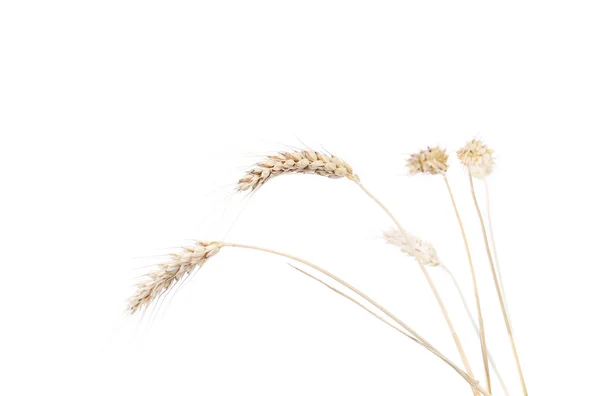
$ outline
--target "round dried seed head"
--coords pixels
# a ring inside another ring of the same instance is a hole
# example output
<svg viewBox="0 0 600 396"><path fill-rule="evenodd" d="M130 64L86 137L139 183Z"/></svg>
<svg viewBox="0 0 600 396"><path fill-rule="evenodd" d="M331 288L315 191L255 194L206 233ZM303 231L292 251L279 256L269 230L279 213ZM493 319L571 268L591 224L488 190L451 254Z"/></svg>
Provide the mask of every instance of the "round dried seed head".
<svg viewBox="0 0 600 396"><path fill-rule="evenodd" d="M466 167L470 170L472 175L477 178L484 178L492 172L495 162L493 156L494 151L484 144L481 140L473 139L457 152L458 157L465 167Z"/></svg>
<svg viewBox="0 0 600 396"><path fill-rule="evenodd" d="M216 254L223 245L221 242L204 242L200 241L195 245L183 248L180 252L172 254L170 260L158 265L158 268L147 274L147 278L138 283L136 293L128 301L128 305L127 310L132 314L143 308L148 306L162 294L176 283L192 273L194 269L202 267L208 258Z"/></svg>
<svg viewBox="0 0 600 396"><path fill-rule="evenodd" d="M424 173L433 175L447 172L448 167L447 163L448 157L445 150L438 147L430 147L426 149L411 155L407 162L406 166L408 167L410 174Z"/></svg>
<svg viewBox="0 0 600 396"><path fill-rule="evenodd" d="M338 157L309 150L284 152L268 156L262 161L258 163L251 169L237 182L237 191L252 191L266 183L269 179L282 174L293 173L314 174L331 178L341 178L345 177L354 181L358 181L359 179L350 166Z"/></svg>

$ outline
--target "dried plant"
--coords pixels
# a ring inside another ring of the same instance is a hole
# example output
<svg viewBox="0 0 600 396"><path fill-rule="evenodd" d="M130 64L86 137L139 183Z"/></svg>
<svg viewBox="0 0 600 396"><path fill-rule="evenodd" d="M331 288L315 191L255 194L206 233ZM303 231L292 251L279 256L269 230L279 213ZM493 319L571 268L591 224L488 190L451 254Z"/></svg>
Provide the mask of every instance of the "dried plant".
<svg viewBox="0 0 600 396"><path fill-rule="evenodd" d="M513 354L515 360L523 394L527 395L528 393L514 337L511 324L499 281L491 251L484 220L479 205L473 182L474 171L485 176L491 172L491 168L494 162L492 157L493 151L479 140L473 140L457 152L458 157L468 170L468 174L472 198L479 219L485 247L488 258L496 292L501 308L506 329L510 341Z"/></svg>
<svg viewBox="0 0 600 396"><path fill-rule="evenodd" d="M478 286L476 274L472 259L468 242L462 221L446 173L448 168L447 161L448 158L444 150L438 147L422 150L416 154L411 155L407 162L407 166L412 174L422 173L435 175L439 174L443 176L454 210L461 232L470 269L477 309L479 323L480 341L482 353L482 357L486 378L486 388L491 393L491 383L485 329Z"/></svg>
<svg viewBox="0 0 600 396"><path fill-rule="evenodd" d="M174 283L181 280L203 265L207 259L214 255L218 252L222 245L217 242L204 242L202 241L191 247L184 247L181 252L172 254L169 261L158 265L157 269L147 274L147 279L138 283L136 294L129 299L128 307L128 311L133 313L149 305L164 292L168 290Z"/></svg>
<svg viewBox="0 0 600 396"><path fill-rule="evenodd" d="M448 156L444 150L438 147L428 148L428 149L419 151L418 153L411 155L407 162L407 166L411 174L426 173L435 175L436 174L442 174L446 172L448 168L447 162Z"/></svg>
<svg viewBox="0 0 600 396"><path fill-rule="evenodd" d="M387 243L400 247L403 252L414 257L410 247L412 243L415 252L423 262L423 264L434 267L440 264L440 262L436 251L431 244L412 235L408 234L409 238L408 241L401 232L395 229L384 232L384 238Z"/></svg>
<svg viewBox="0 0 600 396"><path fill-rule="evenodd" d="M345 178L353 182L389 216L396 227L383 235L388 243L398 246L402 251L415 259L419 265L445 319L463 363L464 369L455 364L413 329L387 309L366 294L334 274L304 259L271 249L252 245L221 241L199 242L172 255L168 261L161 264L147 275L146 279L139 283L135 295L128 300L128 311L134 313L149 307L178 283L203 266L206 261L224 247L256 250L287 258L318 272L319 277L293 264L294 269L324 285L368 312L442 360L466 381L474 395L492 396L489 365L490 361L507 396L508 391L486 346L485 333L477 281L466 235L446 173L448 169L448 156L444 150L438 147L430 147L410 156L407 166L411 174L443 175L460 228L466 251L473 284L479 322L478 327L469 309L465 297L450 270L441 263L436 251L430 243L407 233L389 209L367 189L350 166L338 157L310 150L298 150L270 155L250 169L237 183L237 191L255 191L273 177L287 173L314 174L331 178ZM426 267L441 268L447 271L458 291L481 343L486 379L485 387L475 378L468 359L442 298ZM503 308L503 313L517 363L522 385L523 395L527 394L505 306L490 251L485 228L473 186L473 176L484 179L491 171L494 161L491 149L479 141L473 140L457 153L468 170L473 200L480 219L489 260L491 265L497 292Z"/></svg>
<svg viewBox="0 0 600 396"><path fill-rule="evenodd" d="M492 172L494 163L495 163L493 156L494 151L484 144L481 140L473 139L457 152L458 157L465 167L470 170L473 177L480 178L484 178Z"/></svg>
<svg viewBox="0 0 600 396"><path fill-rule="evenodd" d="M345 177L351 180L358 180L358 176L354 174L352 168L338 157L321 153L316 151L304 150L303 151L283 152L273 155L267 156L263 161L258 163L250 170L238 181L237 188L239 191L254 190L260 187L270 179L276 176L288 173L293 173L314 174L331 178L341 178Z"/></svg>

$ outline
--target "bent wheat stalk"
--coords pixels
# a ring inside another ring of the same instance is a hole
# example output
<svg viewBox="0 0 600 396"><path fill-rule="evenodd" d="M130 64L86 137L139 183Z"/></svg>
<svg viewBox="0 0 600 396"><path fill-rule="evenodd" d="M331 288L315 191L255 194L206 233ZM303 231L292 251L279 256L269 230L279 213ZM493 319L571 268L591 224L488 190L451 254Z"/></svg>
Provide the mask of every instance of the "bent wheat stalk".
<svg viewBox="0 0 600 396"><path fill-rule="evenodd" d="M361 182L359 177L355 174L350 166L338 157L309 150L304 151L282 152L267 157L265 161L258 163L239 180L237 190L242 191L253 191L266 183L270 178L287 173L302 173L315 174L332 178L339 178L344 177L356 183L391 219L403 235L406 240L410 242L409 236L388 208L371 193ZM411 254L416 257L425 278L436 299L445 319L465 367L466 372L473 378L473 373L464 349L451 320L448 312L436 287L428 273L422 261L417 254L413 245L409 243ZM474 396L479 394L474 386L473 390Z"/></svg>
<svg viewBox="0 0 600 396"><path fill-rule="evenodd" d="M474 380L464 371L457 366L437 350L427 343L407 333L400 328L390 323L381 315L375 312L359 301L306 271L290 264L295 269L307 276L320 283L331 290L352 302L371 314L375 317L395 330L399 332L425 348L441 359L449 365L466 380L470 384L474 386L484 395L490 395L478 382Z"/></svg>
<svg viewBox="0 0 600 396"><path fill-rule="evenodd" d="M481 388L477 381L459 368L415 331L385 308L367 295L342 279L322 268L308 261L292 255L267 248L252 245L218 241L206 242L201 241L194 246L183 248L181 253L174 254L169 262L160 264L158 269L149 273L148 279L139 283L137 292L129 301L129 312L134 313L141 308L149 306L163 291L167 290L190 273L194 269L203 265L208 259L216 254L222 247L230 247L254 250L273 254L299 262L319 272L346 287L378 309L402 327L405 331L399 331L437 356L449 365L456 371L475 389L479 389L486 396L492 396ZM358 304L369 311L369 309L360 304ZM385 322L384 318L379 318Z"/></svg>

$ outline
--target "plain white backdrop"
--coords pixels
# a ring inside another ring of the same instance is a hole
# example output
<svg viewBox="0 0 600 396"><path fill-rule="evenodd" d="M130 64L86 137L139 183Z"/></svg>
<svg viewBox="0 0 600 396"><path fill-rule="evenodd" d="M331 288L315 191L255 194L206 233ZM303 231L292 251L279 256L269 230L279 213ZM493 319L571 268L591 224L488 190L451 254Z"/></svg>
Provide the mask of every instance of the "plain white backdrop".
<svg viewBox="0 0 600 396"><path fill-rule="evenodd" d="M271 247L309 259L360 287L430 339L456 363L459 359L446 326L416 263L382 241L380 233L392 224L351 182L308 176L278 177L250 198L232 194L237 177L264 152L305 145L333 152L351 164L367 186L390 207L408 230L432 242L468 292L470 286L462 240L440 177L407 177L404 164L408 154L429 145L443 145L451 154L450 176L464 218L482 283L489 342L514 395L519 395L517 378L495 297L465 175L453 153L472 137L480 137L496 150L497 166L490 179L497 242L523 368L532 395L598 394L598 275L598 134L600 130L600 9L596 1L297 1L103 1L5 1L0 3L0 319L0 393L6 395L415 395L470 395L463 379L439 360L340 297L288 267L283 259L251 251L223 250L153 315L128 317L123 308L139 277L171 251L196 239L222 239ZM482 374L478 345L455 293L441 272L430 271L446 300L479 378Z"/></svg>

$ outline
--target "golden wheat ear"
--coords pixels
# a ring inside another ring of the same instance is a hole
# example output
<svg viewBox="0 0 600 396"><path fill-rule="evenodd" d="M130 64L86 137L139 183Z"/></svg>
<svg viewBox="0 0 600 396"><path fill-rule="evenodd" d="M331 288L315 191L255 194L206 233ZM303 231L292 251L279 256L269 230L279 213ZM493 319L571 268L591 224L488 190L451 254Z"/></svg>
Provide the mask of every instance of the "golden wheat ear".
<svg viewBox="0 0 600 396"><path fill-rule="evenodd" d="M345 177L351 180L358 180L358 176L354 174L353 170L346 162L335 156L308 150L303 151L281 152L275 155L267 156L263 161L258 163L251 169L237 182L237 191L252 191L260 187L272 178L283 174L292 173L314 174L331 178L341 178Z"/></svg>
<svg viewBox="0 0 600 396"><path fill-rule="evenodd" d="M201 268L208 259L217 253L223 245L221 242L204 242L202 241L193 246L185 247L179 252L172 254L169 261L158 265L158 268L148 274L146 279L138 283L136 293L128 301L128 305L127 309L131 314L135 313L141 309L147 307L165 291L172 287L176 281L177 282L190 275L196 268Z"/></svg>

